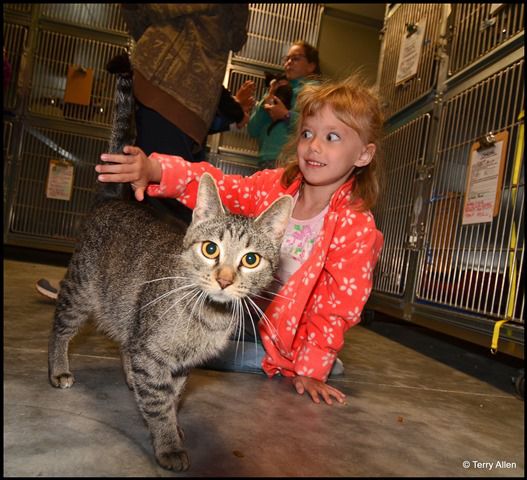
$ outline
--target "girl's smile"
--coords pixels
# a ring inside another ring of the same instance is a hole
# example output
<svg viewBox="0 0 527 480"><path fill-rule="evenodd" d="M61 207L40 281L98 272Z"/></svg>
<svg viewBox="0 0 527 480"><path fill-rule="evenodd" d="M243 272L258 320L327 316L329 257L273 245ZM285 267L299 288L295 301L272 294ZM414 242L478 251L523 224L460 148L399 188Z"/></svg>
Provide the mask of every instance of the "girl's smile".
<svg viewBox="0 0 527 480"><path fill-rule="evenodd" d="M375 144L364 144L355 130L337 118L330 106L324 106L312 115L304 118L301 128L301 132L297 148L299 167L304 177L305 182L314 186L323 186L333 191L337 190L342 184L346 182L355 167L365 166L370 162L375 152Z"/></svg>

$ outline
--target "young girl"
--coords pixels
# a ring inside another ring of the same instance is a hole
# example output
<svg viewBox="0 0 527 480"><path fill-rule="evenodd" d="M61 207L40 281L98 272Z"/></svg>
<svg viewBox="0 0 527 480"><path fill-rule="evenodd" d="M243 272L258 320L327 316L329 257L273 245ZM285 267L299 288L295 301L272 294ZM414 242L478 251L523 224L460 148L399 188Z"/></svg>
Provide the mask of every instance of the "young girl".
<svg viewBox="0 0 527 480"><path fill-rule="evenodd" d="M302 395L306 390L317 404L320 396L330 405L334 399L342 403L346 395L325 382L343 345L346 330L360 321L361 311L372 289L372 275L383 241L369 210L375 203L379 190L377 175L377 154L382 122L378 99L370 90L352 78L341 82L309 85L300 93L297 104L300 115L296 133L286 149L284 167L260 171L248 177L229 175L207 163L190 163L179 157L153 153L148 157L137 147L125 146L125 155L101 155L102 160L116 163L95 166L101 182L132 182L137 200L143 200L144 195L174 197L189 207L194 208L199 180L204 171L211 173L216 180L223 203L233 213L256 216L281 195L289 194L296 200L289 226L283 242L279 276L283 286L264 311L270 322L259 322L258 326L265 352L261 367L269 377L278 374L291 378L296 391Z"/></svg>

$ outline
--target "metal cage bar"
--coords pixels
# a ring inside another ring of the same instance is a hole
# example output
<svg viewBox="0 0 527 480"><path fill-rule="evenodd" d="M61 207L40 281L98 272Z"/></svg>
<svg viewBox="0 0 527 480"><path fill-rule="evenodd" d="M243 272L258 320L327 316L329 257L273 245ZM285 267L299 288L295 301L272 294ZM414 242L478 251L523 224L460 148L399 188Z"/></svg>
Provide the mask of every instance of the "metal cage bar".
<svg viewBox="0 0 527 480"><path fill-rule="evenodd" d="M523 59L482 80L444 102L441 115L439 145L436 153L435 170L428 217L426 250L421 253L419 270L421 274L416 293L419 299L464 310L493 318L510 318L522 324L525 305L525 293L521 281L524 271L524 214L523 209L524 179L523 146L523 117L524 88ZM468 163L471 147L484 134L491 131L497 133L506 130L509 134L499 212L490 223L462 225L462 212Z"/></svg>
<svg viewBox="0 0 527 480"><path fill-rule="evenodd" d="M28 27L26 26L8 23L4 22L3 27L4 47L5 47L8 60L12 68L12 77L7 89L4 93L3 104L4 109L9 110L14 110L17 106L17 86L21 59L25 46L28 33Z"/></svg>
<svg viewBox="0 0 527 480"><path fill-rule="evenodd" d="M32 86L29 98L29 111L36 115L86 123L107 127L111 125L113 109L115 80L104 68L109 59L121 51L122 47L118 45L76 37L56 32L40 30L36 47L32 80ZM68 69L70 65L93 69L93 85L88 106L64 102Z"/></svg>
<svg viewBox="0 0 527 480"><path fill-rule="evenodd" d="M257 171L257 167L246 163L246 159L242 157L238 157L234 155L214 153L208 153L208 161L213 165L221 169L224 174L233 174L247 176L251 175Z"/></svg>
<svg viewBox="0 0 527 480"><path fill-rule="evenodd" d="M313 45L317 44L321 21L322 4L302 4L260 3L258 4L249 4L250 15L248 27L248 39L243 48L233 56L233 60L252 64L256 64L276 68L282 68L281 58L285 53L290 44L299 39L304 40Z"/></svg>
<svg viewBox="0 0 527 480"><path fill-rule="evenodd" d="M12 12L17 13L30 14L32 10L32 4L24 3L6 3L2 5L4 6L3 7L6 12Z"/></svg>
<svg viewBox="0 0 527 480"><path fill-rule="evenodd" d="M427 113L408 123L385 136L382 143L386 177L389 181L383 190L380 201L374 211L377 226L384 236L384 246L374 274L374 291L382 292L400 296L405 292L408 269L409 251L407 246L408 220L412 215L413 203L416 192L415 182L412 182L423 163L428 142L431 115Z"/></svg>
<svg viewBox="0 0 527 480"><path fill-rule="evenodd" d="M41 16L62 22L91 28L95 28L107 31L127 34L127 30L125 22L121 15L119 4L89 3L85 4L43 4L41 7Z"/></svg>
<svg viewBox="0 0 527 480"><path fill-rule="evenodd" d="M524 31L524 3L513 3L493 4L487 3L475 4L453 3L452 8L450 27L451 33L449 63L449 75L454 75L465 68L471 65L519 33ZM494 12L493 7L500 5Z"/></svg>
<svg viewBox="0 0 527 480"><path fill-rule="evenodd" d="M77 238L82 220L92 205L95 186L95 174L94 167L100 154L107 147L107 139L75 134L64 131L41 128L29 125L24 128L20 154L17 160L18 174L16 181L16 195L13 201L9 232L16 234L24 234L38 239L42 242L57 240L74 242ZM74 180L71 200L67 201L48 198L46 194L46 182L50 160L66 160L74 166Z"/></svg>

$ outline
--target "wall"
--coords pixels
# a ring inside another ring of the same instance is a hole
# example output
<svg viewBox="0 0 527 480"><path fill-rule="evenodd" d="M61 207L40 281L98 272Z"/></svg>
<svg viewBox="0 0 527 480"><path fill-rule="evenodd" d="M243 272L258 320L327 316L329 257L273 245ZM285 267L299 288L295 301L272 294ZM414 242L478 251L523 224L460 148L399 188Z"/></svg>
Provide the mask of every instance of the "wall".
<svg viewBox="0 0 527 480"><path fill-rule="evenodd" d="M322 71L325 76L338 79L343 78L360 68L367 80L374 84L376 81L381 42L379 37L382 23L357 16L352 16L329 8L324 11L319 41L319 49Z"/></svg>

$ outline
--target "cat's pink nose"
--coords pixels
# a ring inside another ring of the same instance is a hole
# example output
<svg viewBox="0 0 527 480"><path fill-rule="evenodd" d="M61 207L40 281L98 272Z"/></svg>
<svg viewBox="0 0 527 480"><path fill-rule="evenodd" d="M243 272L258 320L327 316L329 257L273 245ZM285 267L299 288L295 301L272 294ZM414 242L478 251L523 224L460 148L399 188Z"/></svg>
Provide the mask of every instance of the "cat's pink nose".
<svg viewBox="0 0 527 480"><path fill-rule="evenodd" d="M231 280L219 277L218 279L217 277L217 281L221 288L224 289L226 288L234 282Z"/></svg>
<svg viewBox="0 0 527 480"><path fill-rule="evenodd" d="M217 271L215 277L222 290L233 284L235 278L235 274L232 268L224 266Z"/></svg>

